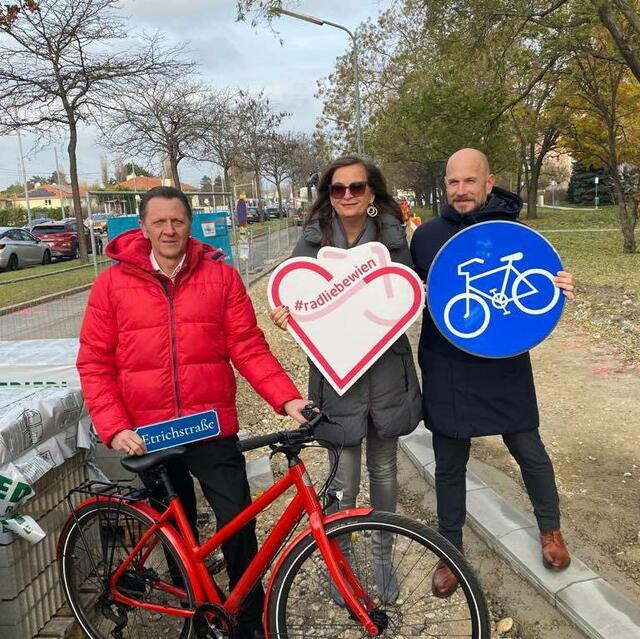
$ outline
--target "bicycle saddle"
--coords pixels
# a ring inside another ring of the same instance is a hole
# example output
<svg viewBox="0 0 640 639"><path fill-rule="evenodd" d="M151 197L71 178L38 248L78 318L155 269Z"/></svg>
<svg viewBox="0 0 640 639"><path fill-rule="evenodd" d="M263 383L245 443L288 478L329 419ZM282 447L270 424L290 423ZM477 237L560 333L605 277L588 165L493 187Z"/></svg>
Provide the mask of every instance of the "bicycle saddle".
<svg viewBox="0 0 640 639"><path fill-rule="evenodd" d="M147 470L161 463L177 458L186 452L186 447L176 447L140 456L131 455L121 458L120 462L123 467L127 470L134 473L139 473Z"/></svg>

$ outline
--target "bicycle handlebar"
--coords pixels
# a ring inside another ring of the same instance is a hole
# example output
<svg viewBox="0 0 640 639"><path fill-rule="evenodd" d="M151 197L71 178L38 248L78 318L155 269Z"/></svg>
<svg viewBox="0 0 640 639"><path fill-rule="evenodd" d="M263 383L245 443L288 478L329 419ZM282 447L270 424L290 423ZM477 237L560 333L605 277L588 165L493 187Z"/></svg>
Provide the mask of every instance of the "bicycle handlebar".
<svg viewBox="0 0 640 639"><path fill-rule="evenodd" d="M292 445L304 443L312 440L315 428L324 416L323 413L314 410L315 406L310 404L301 411L307 421L295 430L288 430L252 437L238 441L237 447L240 452L245 452L261 447L274 445L279 443Z"/></svg>

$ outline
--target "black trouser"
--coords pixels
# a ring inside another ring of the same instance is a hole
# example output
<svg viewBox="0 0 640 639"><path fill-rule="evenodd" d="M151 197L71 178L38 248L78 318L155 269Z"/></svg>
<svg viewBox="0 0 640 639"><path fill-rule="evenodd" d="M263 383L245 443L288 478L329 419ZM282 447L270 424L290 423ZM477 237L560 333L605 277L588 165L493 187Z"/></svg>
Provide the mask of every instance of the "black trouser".
<svg viewBox="0 0 640 639"><path fill-rule="evenodd" d="M237 437L228 438L188 445L186 454L168 464L169 478L180 498L192 528L196 534L197 503L191 474L197 478L208 502L214 511L218 530L251 503L244 456L236 449ZM248 524L222 546L228 572L230 590L234 587L257 552L255 521ZM265 592L259 584L245 600L238 616L240 635L245 631L261 628L261 618ZM163 498L162 488L156 485L152 489L154 499ZM144 484L151 488L148 477L143 477ZM159 504L154 500L153 506L159 509Z"/></svg>
<svg viewBox="0 0 640 639"><path fill-rule="evenodd" d="M434 433L433 441L436 463L435 478L439 532L458 548L462 548L462 530L466 514L466 468L469 457L471 440L450 438ZM560 528L559 501L552 464L537 429L502 435L504 442L520 468L524 483L533 507L540 532L547 532Z"/></svg>

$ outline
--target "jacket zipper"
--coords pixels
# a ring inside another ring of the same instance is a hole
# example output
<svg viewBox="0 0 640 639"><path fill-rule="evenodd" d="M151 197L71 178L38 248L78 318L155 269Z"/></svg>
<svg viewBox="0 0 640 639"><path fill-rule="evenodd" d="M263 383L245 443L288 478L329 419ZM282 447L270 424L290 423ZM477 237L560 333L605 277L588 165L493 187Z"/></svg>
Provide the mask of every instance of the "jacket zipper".
<svg viewBox="0 0 640 639"><path fill-rule="evenodd" d="M175 318L174 305L175 285L171 284L165 285L165 281L159 281L168 301L170 316L170 336L172 360L172 373L177 409L177 415L181 416L181 402L177 371L178 366L177 361L177 351L175 341ZM168 287L173 286L173 290L171 293Z"/></svg>

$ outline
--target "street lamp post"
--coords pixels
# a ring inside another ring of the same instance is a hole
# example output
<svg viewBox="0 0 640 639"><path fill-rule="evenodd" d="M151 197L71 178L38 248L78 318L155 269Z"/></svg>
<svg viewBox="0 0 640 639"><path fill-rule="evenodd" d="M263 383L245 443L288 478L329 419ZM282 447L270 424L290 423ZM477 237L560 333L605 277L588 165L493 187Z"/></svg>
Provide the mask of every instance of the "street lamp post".
<svg viewBox="0 0 640 639"><path fill-rule="evenodd" d="M597 175L595 178L594 176L595 188L595 196L594 200L595 204L595 208L598 209L599 202L598 193L598 188L599 178Z"/></svg>
<svg viewBox="0 0 640 639"><path fill-rule="evenodd" d="M19 129L17 129L17 137L18 141L19 155L21 166L23 181L25 201L26 202L28 219L28 228L30 232L32 229L32 215L29 198L28 191L28 184L26 172L25 167L23 151L22 146L21 134Z"/></svg>
<svg viewBox="0 0 640 639"><path fill-rule="evenodd" d="M342 25L312 16L291 11L287 9L277 8L274 13L287 16L305 21L320 26L328 25L344 31L350 36L353 44L353 60L355 93L356 123L356 145L357 153L362 156L364 153L364 148L362 136L360 95L359 86L359 71L357 42L355 36L349 29Z"/></svg>

